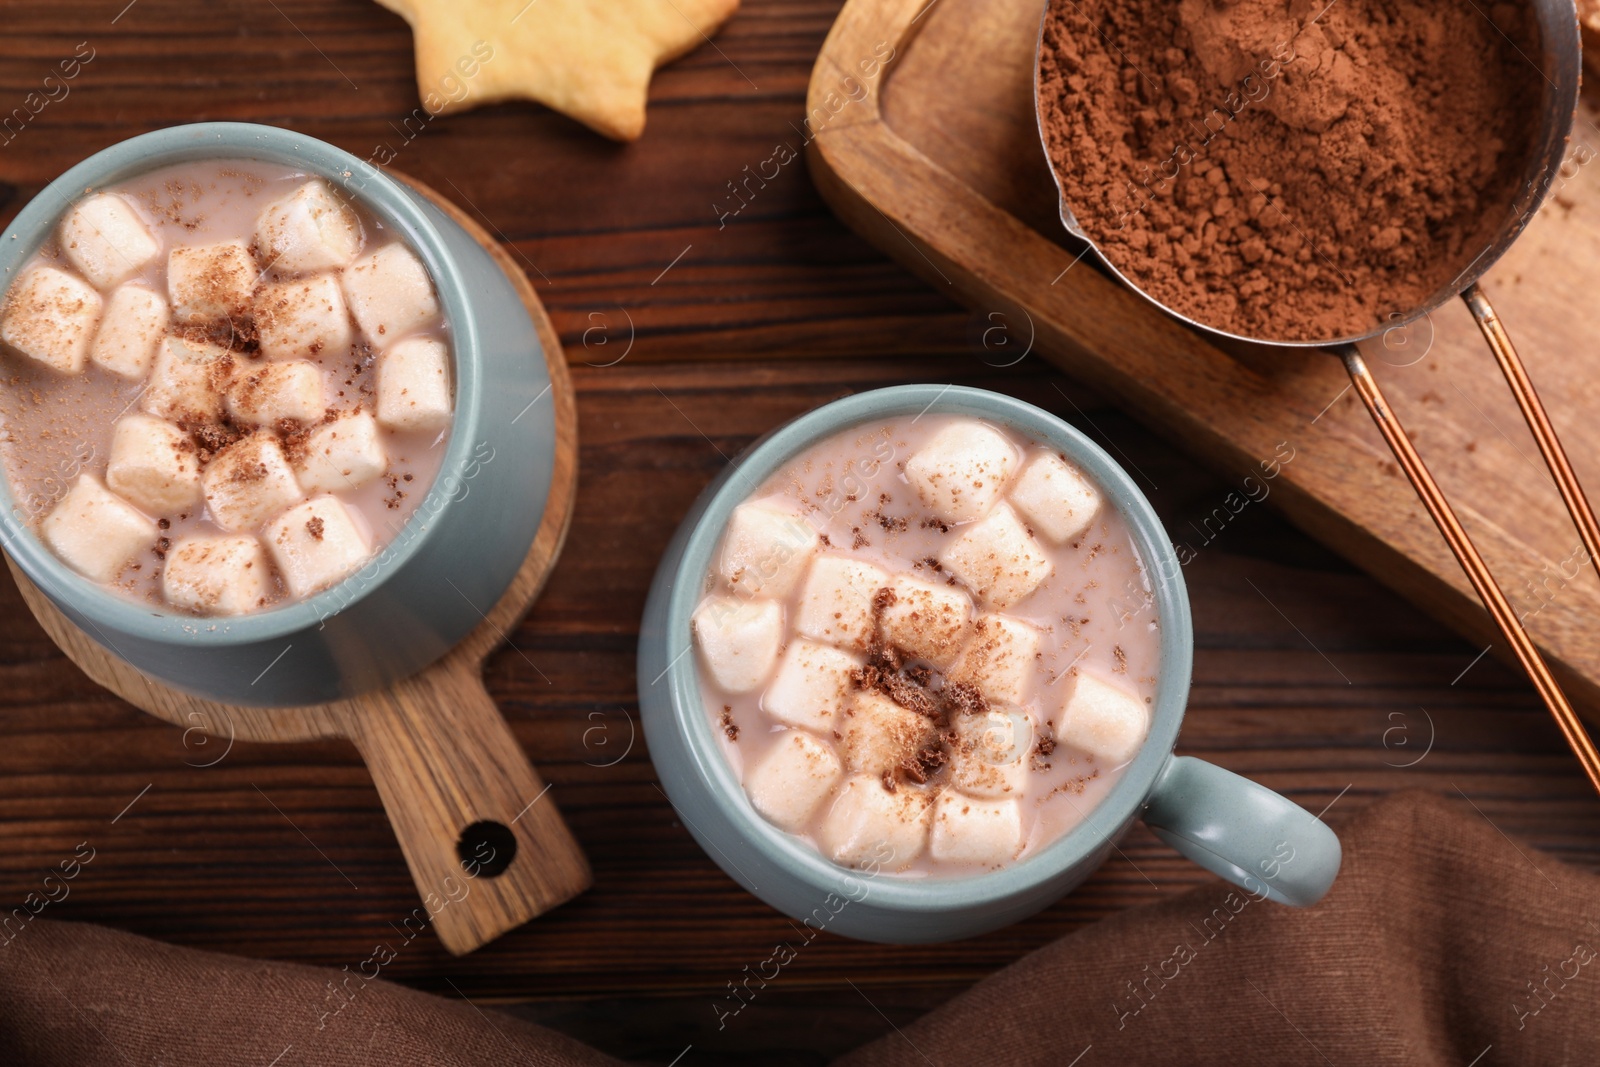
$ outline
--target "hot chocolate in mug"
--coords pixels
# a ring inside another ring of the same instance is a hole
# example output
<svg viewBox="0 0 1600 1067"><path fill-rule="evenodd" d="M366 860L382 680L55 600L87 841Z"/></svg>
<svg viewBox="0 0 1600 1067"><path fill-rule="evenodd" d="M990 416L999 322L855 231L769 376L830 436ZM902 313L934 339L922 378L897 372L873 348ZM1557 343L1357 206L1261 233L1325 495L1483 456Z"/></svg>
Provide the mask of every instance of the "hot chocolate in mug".
<svg viewBox="0 0 1600 1067"><path fill-rule="evenodd" d="M758 440L703 491L678 529L659 565L643 617L637 667L641 715L651 755L665 791L694 838L727 874L765 902L810 926L865 940L908 944L961 939L1011 924L1049 905L1081 883L1101 864L1136 819L1185 856L1259 899L1307 907L1325 895L1340 867L1341 849L1337 837L1321 820L1281 795L1216 765L1174 753L1189 692L1193 647L1192 621L1179 559L1152 507L1130 478L1102 449L1059 418L1022 401L980 389L914 384L844 398L799 417ZM805 839L784 831L758 814L719 743L703 697L690 628L730 514L788 461L835 434L878 420L932 413L970 417L1007 428L1058 453L1089 476L1129 527L1145 568L1159 628L1158 672L1146 739L1102 800L1065 834L1002 867L968 876L905 877L892 872L890 855L852 868L834 864Z"/></svg>
<svg viewBox="0 0 1600 1067"><path fill-rule="evenodd" d="M555 435L548 370L533 322L510 280L483 246L422 193L341 149L290 130L253 124L199 123L158 130L112 145L70 168L24 207L0 240L0 285L9 286L78 197L159 168L247 160L283 167L323 182L381 224L388 236L408 246L426 270L449 332L455 411L438 472L409 521L358 570L326 590L252 614L208 619L134 600L74 572L43 542L30 506L0 478L0 547L39 589L86 634L143 673L196 695L226 703L273 706L319 704L376 689L416 673L449 651L502 595L526 557L549 493L555 457Z"/></svg>

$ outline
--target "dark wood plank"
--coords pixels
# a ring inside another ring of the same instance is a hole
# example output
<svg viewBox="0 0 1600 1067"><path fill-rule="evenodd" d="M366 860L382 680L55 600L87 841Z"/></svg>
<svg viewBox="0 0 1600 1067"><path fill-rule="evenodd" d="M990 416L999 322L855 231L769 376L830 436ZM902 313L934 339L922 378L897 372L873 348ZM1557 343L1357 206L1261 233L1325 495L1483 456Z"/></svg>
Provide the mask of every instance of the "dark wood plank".
<svg viewBox="0 0 1600 1067"><path fill-rule="evenodd" d="M34 626L9 582L0 582L0 908L15 908L80 841L97 853L49 917L99 922L185 945L355 969L381 940L399 951L384 976L445 994L498 1002L614 1051L666 1063L691 1043L704 1059L814 1063L888 1028L845 979L901 1023L1031 949L1099 917L1197 885L1203 876L1141 829L1083 889L1028 923L962 944L889 949L822 936L739 1018L719 1031L711 999L790 930L783 919L735 887L694 845L659 792L636 722L633 659L638 618L655 559L690 500L731 454L779 421L850 391L916 380L956 381L1009 391L1059 413L1124 454L1174 534L1198 548L1188 572L1198 631L1195 696L1181 746L1281 789L1334 819L1391 790L1418 787L1470 797L1495 824L1573 862L1596 865L1600 809L1522 680L1458 639L1284 523L1269 497L1220 525L1214 513L1247 472L1208 470L1041 361L983 344L992 320L957 309L844 230L821 205L798 159L720 230L713 206L727 183L794 134L810 65L837 4L748 0L717 44L758 89L709 48L660 73L645 139L621 149L538 107L505 106L433 122L395 160L511 238L569 345L580 397L580 492L569 547L530 618L489 662L488 686L553 789L596 869L593 892L463 960L451 959L428 933L408 943L394 930L418 904L399 851L356 753L344 742L226 746L142 715L87 683ZM0 152L5 218L52 176L84 154L140 130L199 117L277 121L364 152L415 107L405 27L365 2L197 5L141 0L112 27L121 0L102 4L0 4L0 114L87 36L98 52L71 90Z"/></svg>

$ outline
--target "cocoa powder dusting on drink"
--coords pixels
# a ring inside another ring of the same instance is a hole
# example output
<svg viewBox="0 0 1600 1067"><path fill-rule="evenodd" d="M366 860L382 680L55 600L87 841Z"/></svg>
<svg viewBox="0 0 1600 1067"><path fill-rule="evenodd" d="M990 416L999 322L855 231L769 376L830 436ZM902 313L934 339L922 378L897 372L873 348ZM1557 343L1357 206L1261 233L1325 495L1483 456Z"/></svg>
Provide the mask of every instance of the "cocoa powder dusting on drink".
<svg viewBox="0 0 1600 1067"><path fill-rule="evenodd" d="M1279 341L1327 340L1362 333L1424 302L1466 270L1502 222L1518 193L1541 99L1536 23L1526 2L1443 6L1403 0L1053 0L1045 22L1039 72L1041 115L1048 153L1077 221L1121 273L1166 306L1218 330Z"/></svg>
<svg viewBox="0 0 1600 1067"><path fill-rule="evenodd" d="M873 631L866 652L866 663L850 672L852 688L879 692L896 704L928 720L934 732L931 741L920 745L893 769L881 775L884 789L894 793L901 781L924 785L941 777L949 765L953 750L969 751L970 746L953 727L959 717L988 713L989 704L975 686L949 680L928 664L914 661L910 655L887 640L884 630L884 615L898 598L890 587L876 589L871 599Z"/></svg>

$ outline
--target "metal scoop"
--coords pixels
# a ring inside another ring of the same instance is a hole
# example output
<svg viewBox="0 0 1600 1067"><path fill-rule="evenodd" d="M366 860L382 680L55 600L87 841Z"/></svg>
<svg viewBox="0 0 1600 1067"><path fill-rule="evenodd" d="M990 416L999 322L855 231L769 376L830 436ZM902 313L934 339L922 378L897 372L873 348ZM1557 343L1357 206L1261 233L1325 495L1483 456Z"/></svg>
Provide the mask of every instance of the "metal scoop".
<svg viewBox="0 0 1600 1067"><path fill-rule="evenodd" d="M1529 0L1539 26L1540 47L1536 62L1543 83L1536 138L1525 164L1518 193L1489 241L1457 276L1424 303L1362 334L1300 342L1280 342L1228 333L1189 318L1157 301L1110 262L1078 222L1053 164L1063 224L1072 235L1086 243L1106 270L1162 311L1212 339L1225 350L1260 350L1280 354L1286 349L1325 349L1341 358L1355 388L1473 586L1523 666L1596 790L1600 792L1600 754L1392 409L1356 345L1417 321L1458 295L1476 319L1516 399L1596 569L1600 574L1600 528L1551 422L1510 339L1477 282L1511 245L1542 206L1561 165L1576 112L1582 57L1574 0ZM1041 141L1045 145L1042 101L1038 95L1040 58L1044 41L1044 23L1055 3L1051 1L1041 22L1035 69L1035 108Z"/></svg>

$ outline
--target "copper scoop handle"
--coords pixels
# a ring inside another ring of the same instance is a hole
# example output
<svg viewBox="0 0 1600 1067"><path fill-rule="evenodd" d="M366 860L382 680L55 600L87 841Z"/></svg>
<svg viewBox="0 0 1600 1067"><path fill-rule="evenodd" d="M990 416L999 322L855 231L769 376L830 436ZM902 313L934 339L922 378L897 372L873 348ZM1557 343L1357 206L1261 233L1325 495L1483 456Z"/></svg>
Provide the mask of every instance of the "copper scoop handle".
<svg viewBox="0 0 1600 1067"><path fill-rule="evenodd" d="M1600 793L1600 753L1486 564L1392 410L1358 350L1347 345L1339 350L1353 384L1390 448L1484 604L1538 691L1594 788ZM1588 547L1594 519L1551 429L1549 438L1590 526L1587 532L1577 510L1573 512ZM1520 374L1526 393L1513 386L1521 404L1528 397L1548 428L1548 421L1524 372ZM1471 307L1474 297L1488 307L1474 285L1464 295ZM1518 373L1522 368L1507 340L1505 346ZM1547 451L1546 457L1555 472L1558 464ZM1565 499L1569 488L1557 474ZM1490 311L1490 320L1500 330Z"/></svg>
<svg viewBox="0 0 1600 1067"><path fill-rule="evenodd" d="M1462 293L1462 298L1473 315L1490 346L1576 526L1591 563L1600 575L1600 526L1555 431L1554 427L1509 336L1478 284L1474 283Z"/></svg>

